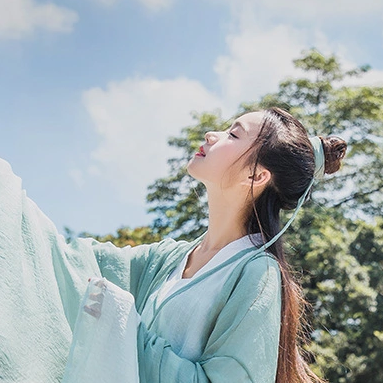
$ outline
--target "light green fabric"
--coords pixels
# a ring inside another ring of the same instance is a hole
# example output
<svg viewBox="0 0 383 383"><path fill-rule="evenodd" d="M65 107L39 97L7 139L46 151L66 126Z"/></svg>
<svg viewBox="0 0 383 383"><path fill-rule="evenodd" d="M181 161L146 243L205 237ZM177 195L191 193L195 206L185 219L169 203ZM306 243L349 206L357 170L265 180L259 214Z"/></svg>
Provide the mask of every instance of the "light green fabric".
<svg viewBox="0 0 383 383"><path fill-rule="evenodd" d="M9 165L5 161L0 161L0 333L0 380L7 382L58 382L63 370L72 336L71 327L74 323L79 300L85 289L88 277L99 272L94 256L89 256L90 249L77 242L71 247L66 245L64 239L58 235L54 226L26 196L21 187L21 181L13 174Z"/></svg>
<svg viewBox="0 0 383 383"><path fill-rule="evenodd" d="M123 255L131 252L131 257L137 256L134 261L137 271L141 270L146 251L145 247L135 250L117 249L110 244L101 244L91 239L75 241L68 245L52 223L26 195L22 188L20 179L14 175L8 163L0 159L0 347L0 381L9 382L48 383L59 382L62 376L72 338L72 333L81 299L86 289L89 277L101 275L97 260L102 262L103 256L113 252L107 263L102 265L106 274L113 272L115 282L122 279L124 287L129 287L129 260Z"/></svg>
<svg viewBox="0 0 383 383"><path fill-rule="evenodd" d="M51 222L26 195L22 189L20 179L13 174L9 165L4 161L0 160L0 367L0 380L6 382L51 383L61 381L72 338L72 333L81 299L87 287L88 277L102 276L123 289L131 292L135 298L137 311L141 313L149 296L165 279L183 257L196 243L178 242L168 239L156 244L120 249L110 244L101 244L91 239L78 240L68 245ZM141 325L138 332L138 355L141 383L242 382L273 383L275 379L277 360L280 317L280 278L277 264L266 253L254 249L251 253L236 254L244 258L227 281L212 310L213 326L206 340L206 346L201 360L195 363L178 357L172 350L170 345L160 336L163 321L155 320L149 330ZM162 313L158 317L170 316L177 306L174 302L182 298L182 290L167 299L161 306Z"/></svg>
<svg viewBox="0 0 383 383"><path fill-rule="evenodd" d="M310 137L310 141L314 152L315 166L314 177L315 179L319 179L323 177L325 172L325 158L323 146L321 138L318 136L313 136L315 137Z"/></svg>
<svg viewBox="0 0 383 383"><path fill-rule="evenodd" d="M192 282L172 295L160 305L149 330L141 326L139 334L139 354L141 382L178 382L182 383L201 382L226 383L233 382L274 383L277 365L280 319L280 278L278 266L274 260L264 254L254 255L255 251L243 255L243 261L235 269L212 305L206 323L205 336L206 344L200 360L192 362L176 355L162 334L166 334L172 325L172 316L183 310L182 305L193 305L198 311L198 303L190 302L192 294L184 294L193 288ZM201 283L201 280L195 280L194 285ZM194 299L204 299L201 294ZM192 317L185 319L192 321Z"/></svg>
<svg viewBox="0 0 383 383"><path fill-rule="evenodd" d="M139 383L137 348L137 330L140 320L135 308L135 301L132 294L120 288L103 278L92 278L80 307L97 308L97 314L91 315L83 309L79 311L73 335L73 340L62 383L110 383Z"/></svg>

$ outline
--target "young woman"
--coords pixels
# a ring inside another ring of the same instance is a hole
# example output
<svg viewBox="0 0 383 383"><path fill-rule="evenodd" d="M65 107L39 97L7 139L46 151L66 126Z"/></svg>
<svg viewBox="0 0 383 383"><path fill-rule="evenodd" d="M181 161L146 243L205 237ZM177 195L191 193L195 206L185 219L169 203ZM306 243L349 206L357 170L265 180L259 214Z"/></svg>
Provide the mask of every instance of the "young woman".
<svg viewBox="0 0 383 383"><path fill-rule="evenodd" d="M303 125L282 109L272 108L267 110L245 114L238 118L226 132L208 132L204 143L188 164L188 173L206 186L209 206L209 225L205 234L191 243L166 239L156 244L119 249L110 244L102 244L90 239L80 239L69 245L65 244L53 226L29 200L14 195L20 186L4 163L1 179L8 177L12 184L2 188L13 196L11 203L5 203L0 211L21 218L16 223L0 215L3 224L0 235L7 239L1 247L0 260L9 259L0 269L13 267L16 273L6 273L0 286L0 303L7 302L0 324L6 323L5 329L11 329L9 315L20 318L23 311L40 314L36 324L29 318L18 323L10 336L4 330L0 335L0 374L7 382L26 381L52 382L61 378L81 297L85 292L87 276L95 275L104 277L108 282L100 290L112 283L131 293L135 300L135 307L140 316L137 344L140 383L203 383L247 382L260 383L306 383L320 380L311 371L301 356L299 348L300 318L302 314L302 300L299 288L290 275L283 252L280 236L292 220L281 231L279 217L281 209L296 209L294 217L310 191L315 176L337 172L346 150L345 141L334 137L309 139ZM85 307L85 311L98 320L107 312L101 293L92 297L96 302ZM17 271L27 276L32 293L23 288L24 280ZM15 247L24 254L22 259L15 253ZM117 326L126 327L126 322L119 320Z"/></svg>

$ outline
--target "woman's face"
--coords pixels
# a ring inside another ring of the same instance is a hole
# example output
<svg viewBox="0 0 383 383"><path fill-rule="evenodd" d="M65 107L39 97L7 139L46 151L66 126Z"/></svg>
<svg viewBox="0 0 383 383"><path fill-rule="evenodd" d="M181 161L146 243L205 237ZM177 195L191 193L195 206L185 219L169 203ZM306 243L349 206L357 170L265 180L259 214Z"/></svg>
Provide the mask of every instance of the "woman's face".
<svg viewBox="0 0 383 383"><path fill-rule="evenodd" d="M257 137L259 133L263 116L263 112L252 112L243 115L235 120L231 127L226 132L208 132L205 136L205 143L189 162L187 169L191 176L207 185L212 184L220 185L223 188L227 188L245 181L249 178L251 170L244 166L245 159L237 161L246 151Z"/></svg>

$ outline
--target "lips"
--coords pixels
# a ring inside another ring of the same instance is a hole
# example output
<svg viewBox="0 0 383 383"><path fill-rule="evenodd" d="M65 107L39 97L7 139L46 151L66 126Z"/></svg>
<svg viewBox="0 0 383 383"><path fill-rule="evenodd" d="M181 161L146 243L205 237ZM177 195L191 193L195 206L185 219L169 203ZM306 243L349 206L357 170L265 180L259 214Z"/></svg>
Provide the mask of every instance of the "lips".
<svg viewBox="0 0 383 383"><path fill-rule="evenodd" d="M200 152L196 153L204 157L206 156L206 154L204 150L203 146L200 146L199 151Z"/></svg>

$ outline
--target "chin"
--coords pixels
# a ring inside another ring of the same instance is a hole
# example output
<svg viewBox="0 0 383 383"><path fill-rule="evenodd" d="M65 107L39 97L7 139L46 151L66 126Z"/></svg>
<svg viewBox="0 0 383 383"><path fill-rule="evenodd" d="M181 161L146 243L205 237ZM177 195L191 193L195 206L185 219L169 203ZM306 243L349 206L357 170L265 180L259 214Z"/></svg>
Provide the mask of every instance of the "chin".
<svg viewBox="0 0 383 383"><path fill-rule="evenodd" d="M186 167L186 170L189 175L194 178L193 166L192 165L192 160L190 160Z"/></svg>
<svg viewBox="0 0 383 383"><path fill-rule="evenodd" d="M193 159L191 159L187 165L186 169L188 174L193 178L199 181L201 181L200 180L197 173L198 173L193 165Z"/></svg>

